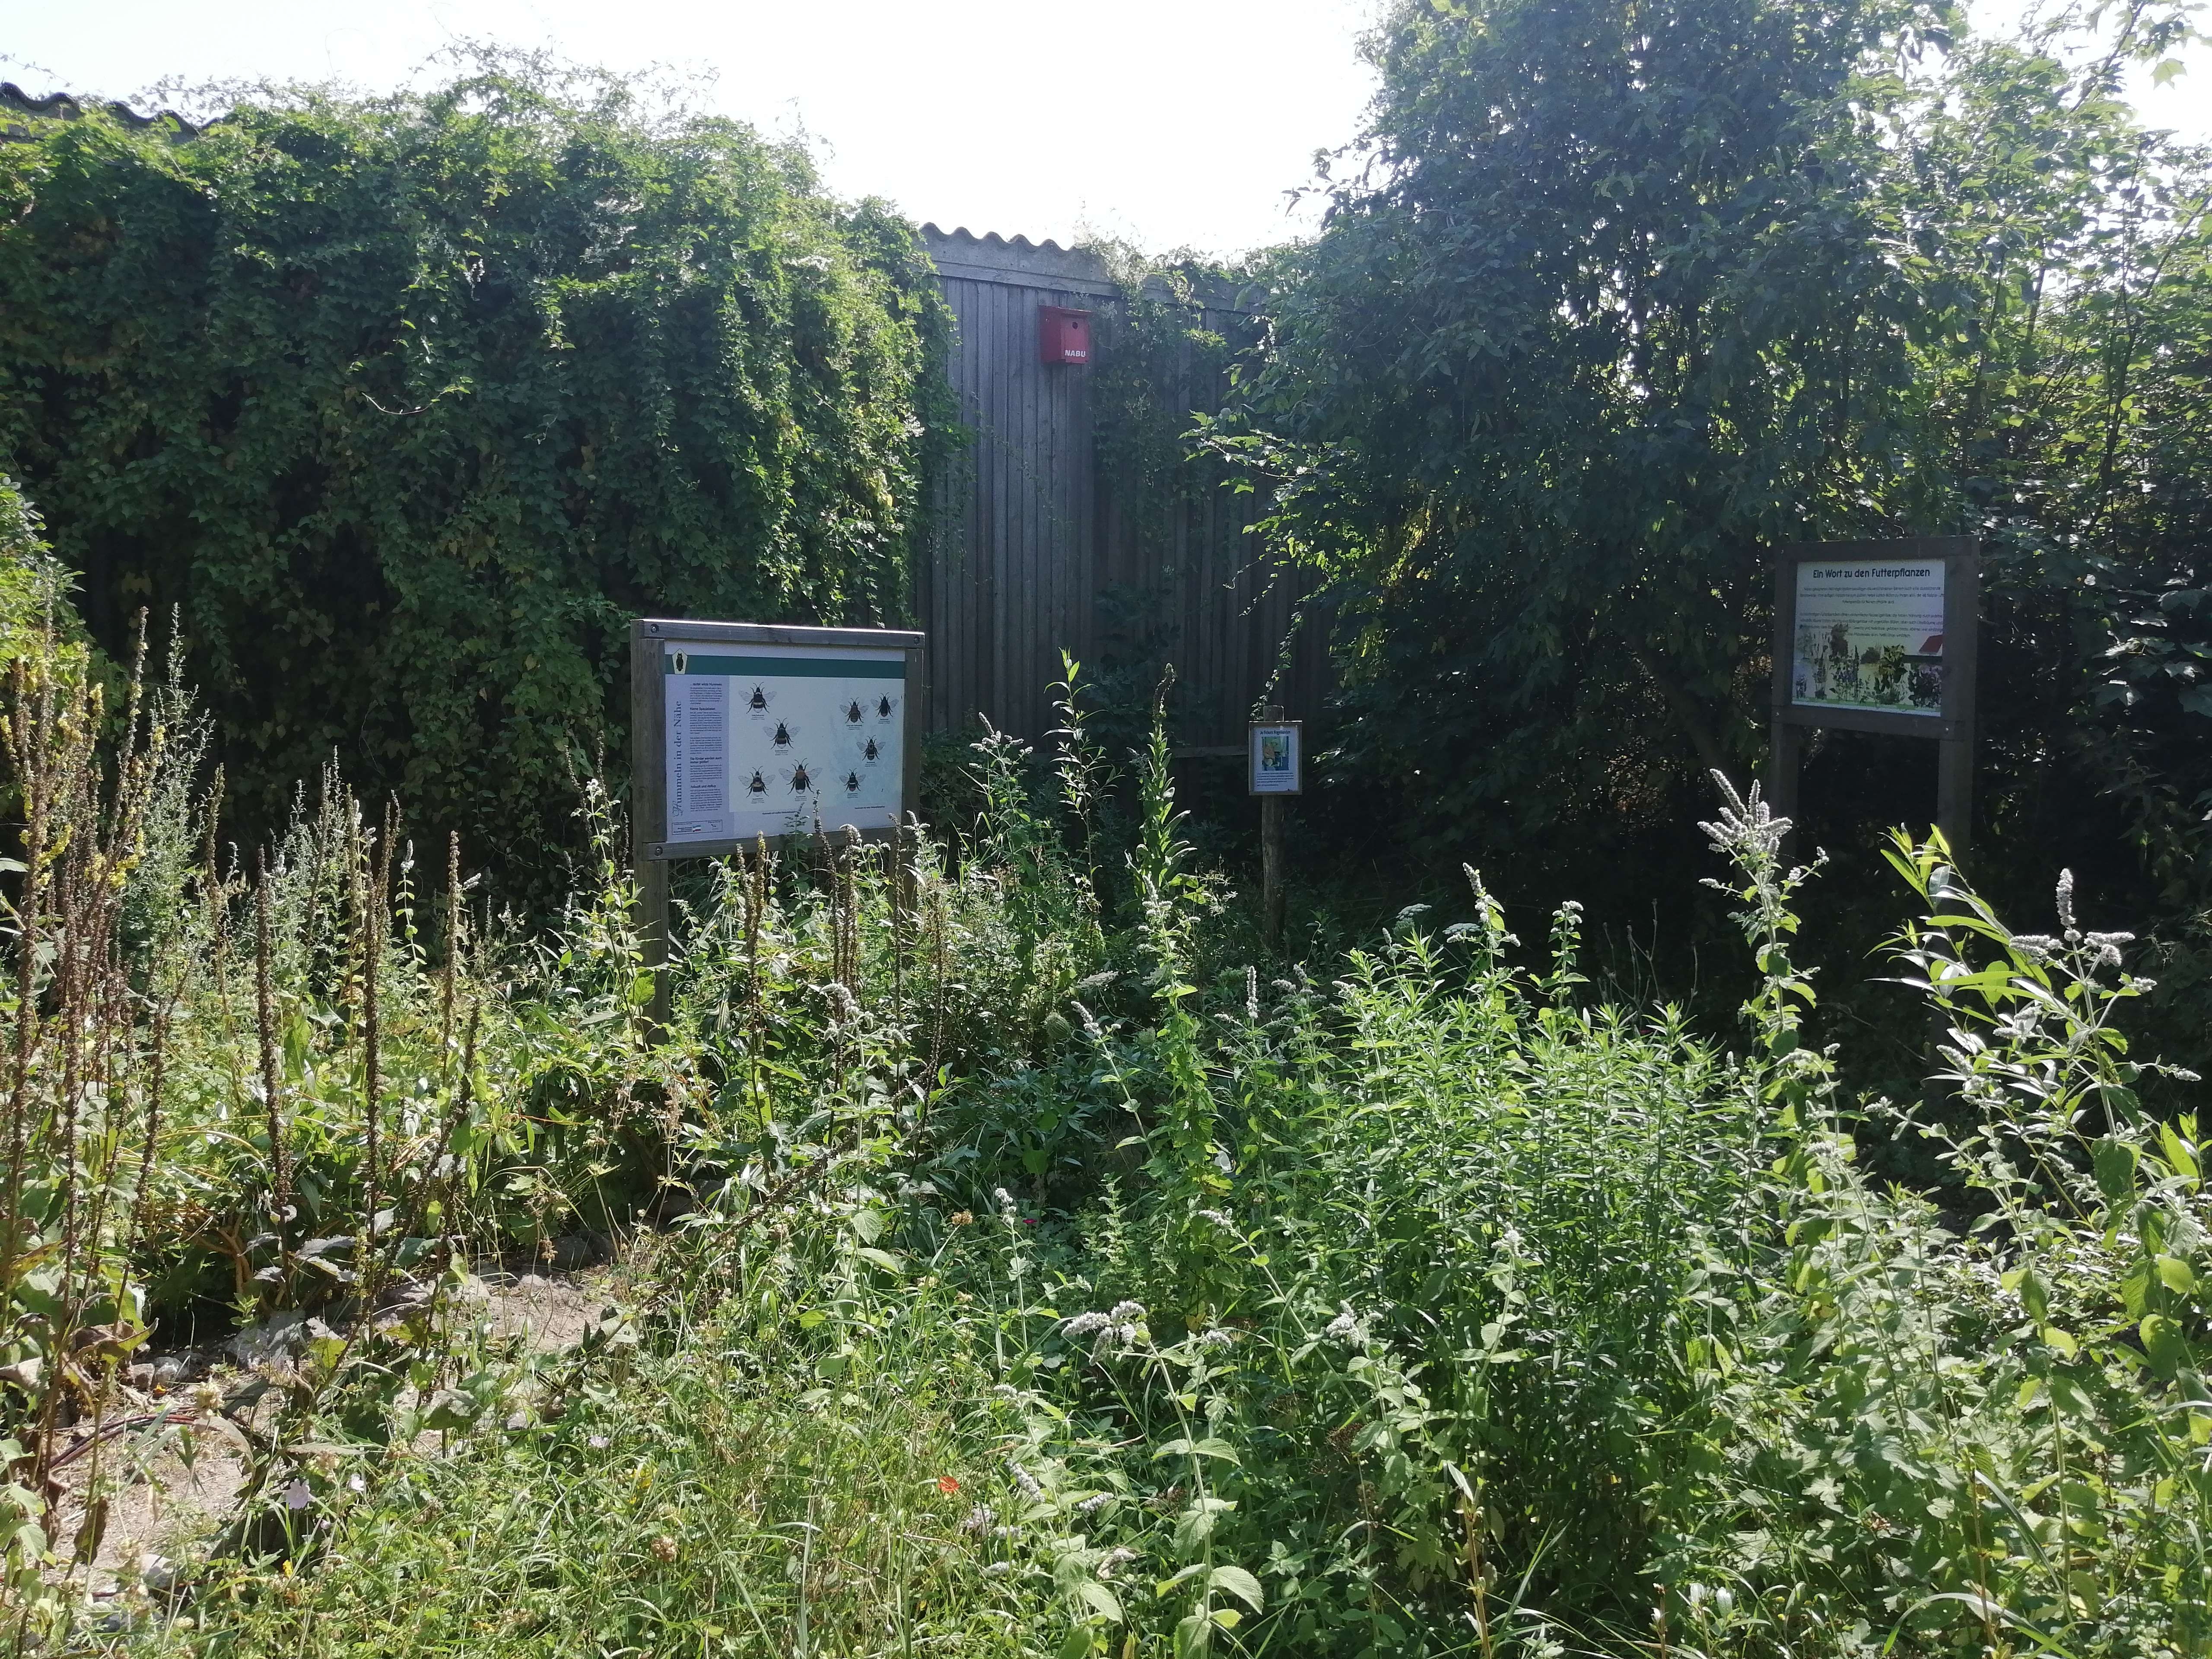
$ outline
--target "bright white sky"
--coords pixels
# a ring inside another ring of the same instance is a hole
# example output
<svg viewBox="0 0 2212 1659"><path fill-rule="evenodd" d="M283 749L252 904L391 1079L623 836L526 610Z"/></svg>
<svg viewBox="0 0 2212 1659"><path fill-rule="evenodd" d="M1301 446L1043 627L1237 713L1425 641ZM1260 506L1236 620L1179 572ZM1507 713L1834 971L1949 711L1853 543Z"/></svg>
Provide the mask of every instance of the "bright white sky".
<svg viewBox="0 0 2212 1659"><path fill-rule="evenodd" d="M305 0L0 0L0 73L38 96L53 90L133 100L161 81L332 80L385 90L414 77L428 55L459 38L556 48L573 59L626 70L656 63L714 77L698 100L779 135L801 127L815 139L830 185L844 195L884 195L915 219L1066 241L1083 230L1125 237L1155 252L1184 246L1230 253L1310 229L1315 210L1289 210L1285 193L1311 180L1313 153L1352 137L1372 84L1353 47L1376 0L1119 0L1109 9L1049 11L1031 0L359 0L342 10ZM2212 52L2192 52L2193 74L2139 100L2150 120L2212 139ZM1977 14L2009 20L2021 0L1980 0Z"/></svg>
<svg viewBox="0 0 2212 1659"><path fill-rule="evenodd" d="M700 100L781 136L801 124L817 143L828 182L842 194L885 196L914 219L1067 241L1080 228L1128 238L1155 252L1185 246L1222 252L1285 240L1310 221L1285 217L1285 191L1310 180L1313 150L1351 138L1372 84L1353 49L1372 0L1117 0L1110 7L1073 9L1018 0L377 0L338 8L302 0L0 0L0 73L38 95L53 88L125 97L164 79L340 79L379 90L401 83L434 51L459 37L556 47L571 58L628 70L654 62L714 76Z"/></svg>

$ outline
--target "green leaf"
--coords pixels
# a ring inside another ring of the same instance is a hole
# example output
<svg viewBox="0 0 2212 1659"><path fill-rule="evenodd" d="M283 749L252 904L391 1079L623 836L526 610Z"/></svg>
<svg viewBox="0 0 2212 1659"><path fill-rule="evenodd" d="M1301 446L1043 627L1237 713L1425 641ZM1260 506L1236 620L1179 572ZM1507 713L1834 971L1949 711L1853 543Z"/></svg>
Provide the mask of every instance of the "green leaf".
<svg viewBox="0 0 2212 1659"><path fill-rule="evenodd" d="M2199 1163L2194 1149L2177 1133L2171 1123L2160 1123L2160 1138L2161 1148L2169 1164L2177 1172L2194 1182L2200 1175Z"/></svg>
<svg viewBox="0 0 2212 1659"><path fill-rule="evenodd" d="M2179 1323L2158 1313L2144 1316L2137 1328L2153 1372L2162 1380L2171 1380L2190 1357L2190 1346Z"/></svg>
<svg viewBox="0 0 2212 1659"><path fill-rule="evenodd" d="M1081 1600L1092 1609L1113 1623L1119 1624L1125 1621L1126 1615L1122 1604L1112 1590L1095 1578L1086 1578L1078 1585L1078 1593Z"/></svg>
<svg viewBox="0 0 2212 1659"><path fill-rule="evenodd" d="M1216 1437L1198 1441L1181 1438L1165 1443L1153 1453L1153 1462L1171 1455L1182 1455L1212 1458L1239 1465L1241 1461L1236 1449Z"/></svg>
<svg viewBox="0 0 2212 1659"><path fill-rule="evenodd" d="M1238 1598L1256 1613L1263 1610L1264 1595L1259 1580L1247 1570L1235 1565L1223 1565L1213 1569L1208 1577L1208 1589L1222 1590Z"/></svg>
<svg viewBox="0 0 2212 1659"><path fill-rule="evenodd" d="M2017 1291L2030 1317L2039 1324L2047 1322L2049 1315L2046 1291L2033 1267L2025 1265L2002 1275L2002 1281L2005 1287Z"/></svg>
<svg viewBox="0 0 2212 1659"><path fill-rule="evenodd" d="M2094 1166L2099 1188L2109 1208L2117 1209L2131 1200L2136 1193L2136 1170L2139 1155L2137 1148L2132 1144L2107 1137L2098 1141L2094 1151Z"/></svg>
<svg viewBox="0 0 2212 1659"><path fill-rule="evenodd" d="M1215 1498L1200 1499L1183 1511L1178 1518L1174 1534L1176 1547L1179 1553L1192 1553L1213 1531L1220 1514L1235 1507L1233 1502Z"/></svg>

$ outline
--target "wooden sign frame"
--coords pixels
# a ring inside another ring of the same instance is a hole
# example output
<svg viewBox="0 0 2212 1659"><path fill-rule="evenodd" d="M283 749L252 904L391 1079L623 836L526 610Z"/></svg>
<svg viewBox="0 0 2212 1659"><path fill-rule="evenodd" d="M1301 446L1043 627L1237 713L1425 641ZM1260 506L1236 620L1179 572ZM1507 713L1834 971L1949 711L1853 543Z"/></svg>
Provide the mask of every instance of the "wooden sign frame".
<svg viewBox="0 0 2212 1659"><path fill-rule="evenodd" d="M1782 548L1777 556L1769 799L1777 816L1796 817L1803 742L1808 731L1826 727L1929 739L1939 744L1936 822L1957 860L1965 861L1972 825L1980 582L1979 545L1970 537L1922 537L1889 540L1801 544ZM1872 564L1943 563L1944 572L1941 702L1933 714L1821 704L1796 700L1795 670L1799 568L1808 562Z"/></svg>
<svg viewBox="0 0 2212 1659"><path fill-rule="evenodd" d="M905 659L901 763L901 813L913 810L918 798L926 695L926 635L919 631L761 624L641 617L633 623L631 646L632 737L632 823L641 862L724 856L756 843L756 836L680 843L672 850L667 841L667 781L665 775L665 676L661 670L660 648L667 639L700 640L732 645L900 651ZM885 840L889 831L868 830L863 839ZM769 836L770 846L780 846L788 836Z"/></svg>
<svg viewBox="0 0 2212 1659"><path fill-rule="evenodd" d="M927 695L926 635L917 631L701 621L678 618L639 618L633 622L630 643L632 773L630 816L641 941L646 963L656 974L652 1017L656 1026L666 1024L668 993L665 968L669 944L669 866L675 860L728 856L757 842L759 836L669 843L665 729L667 702L662 648L670 638L742 646L901 652L904 659L901 740L899 820L917 805ZM864 840L879 842L895 837L896 829L860 831ZM781 848L793 835L765 836L771 848Z"/></svg>

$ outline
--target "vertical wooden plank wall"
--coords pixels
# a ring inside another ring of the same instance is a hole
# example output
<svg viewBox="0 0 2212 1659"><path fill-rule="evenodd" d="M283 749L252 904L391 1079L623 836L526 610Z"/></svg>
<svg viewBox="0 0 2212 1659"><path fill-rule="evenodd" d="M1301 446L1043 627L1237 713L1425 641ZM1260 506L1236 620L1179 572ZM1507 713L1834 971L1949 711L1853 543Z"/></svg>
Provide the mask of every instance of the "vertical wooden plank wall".
<svg viewBox="0 0 2212 1659"><path fill-rule="evenodd" d="M1114 479L1099 477L1086 368L1043 365L1038 356L1037 307L1049 304L1105 313L1121 303L1103 263L1085 252L927 228L922 232L959 330L951 372L962 416L973 438L940 505L940 547L918 580L917 608L931 637L931 726L959 731L978 716L1033 742L1051 729L1050 693L1063 647L1088 662L1098 660L1098 597L1110 586L1137 593L1165 613L1165 650L1178 669L1176 741L1191 745L1241 744L1247 711L1265 690L1304 586L1295 574L1264 568L1254 538L1243 533L1252 499L1203 486L1171 525L1162 546L1141 546L1115 505ZM1328 687L1325 629L1311 624L1301 631L1293 674L1274 693L1294 717L1314 718ZM1186 390L1191 409L1218 408L1225 386L1192 370ZM1200 325L1233 335L1242 313L1208 309Z"/></svg>

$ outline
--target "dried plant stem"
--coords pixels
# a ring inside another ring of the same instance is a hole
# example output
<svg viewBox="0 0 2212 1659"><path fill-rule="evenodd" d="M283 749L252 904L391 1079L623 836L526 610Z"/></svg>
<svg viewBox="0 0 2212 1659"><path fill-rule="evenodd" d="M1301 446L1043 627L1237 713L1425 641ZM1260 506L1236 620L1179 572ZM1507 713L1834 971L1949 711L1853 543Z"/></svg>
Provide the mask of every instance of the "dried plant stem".
<svg viewBox="0 0 2212 1659"><path fill-rule="evenodd" d="M287 1224L290 1206L290 1182L285 1152L281 1102L281 1078L272 979L272 930L270 884L265 855L258 854L256 893L256 975L257 1019L263 1088L269 1138L274 1223L283 1261L285 1285L289 1288L291 1274L289 1236Z"/></svg>
<svg viewBox="0 0 2212 1659"><path fill-rule="evenodd" d="M904 1028L903 973L906 945L905 932L905 905L906 871L903 851L903 826L896 821L891 827L888 858L890 874L888 898L892 961L892 1015L894 1029L903 1035Z"/></svg>
<svg viewBox="0 0 2212 1659"><path fill-rule="evenodd" d="M149 1079L138 1170L133 1190L133 1208L126 1258L134 1256L146 1237L147 1215L164 1102L169 1030L175 1009L184 995L185 983L182 976L167 1000L156 1010L149 1037Z"/></svg>
<svg viewBox="0 0 2212 1659"><path fill-rule="evenodd" d="M18 952L14 1061L8 1109L5 1206L0 1212L0 1296L12 1293L21 1249L22 1179L27 1154L28 1085L40 1032L38 974L46 878L50 775L47 763L52 691L42 678L33 691L28 663L21 658L12 665L10 708L5 728L9 757L23 788L25 817L22 845L25 875L16 910Z"/></svg>
<svg viewBox="0 0 2212 1659"><path fill-rule="evenodd" d="M480 996L471 1000L464 1039L460 1074L423 1176L406 1227L398 1231L400 1237L416 1234L423 1223L434 1195L447 1194L441 1219L446 1235L453 1233L450 1194L455 1185L452 1171L441 1177L439 1168L445 1161L459 1123L466 1116L473 1101L473 1073L483 1005Z"/></svg>
<svg viewBox="0 0 2212 1659"><path fill-rule="evenodd" d="M927 1076L925 1079L923 1102L925 1113L929 1097L936 1090L943 1063L949 990L948 919L944 890L940 884L932 889L932 929L933 969L936 984L936 996L931 1054Z"/></svg>
<svg viewBox="0 0 2212 1659"><path fill-rule="evenodd" d="M463 921L460 839L458 831L449 832L445 933L445 954L441 982L441 1063L447 1079L450 1080L457 978L463 946L462 924Z"/></svg>
<svg viewBox="0 0 2212 1659"><path fill-rule="evenodd" d="M382 1193L381 1145L381 1048L380 972L386 920L389 906L392 855L398 829L397 807L388 806L375 871L360 921L363 965L364 1085L366 1194L364 1224L366 1236L374 1240Z"/></svg>
<svg viewBox="0 0 2212 1659"><path fill-rule="evenodd" d="M842 846L832 849L833 898L832 911L833 936L832 968L833 981L834 1089L840 1097L846 1092L849 1057L848 1039L858 1013L858 933L860 838L857 830L848 824Z"/></svg>
<svg viewBox="0 0 2212 1659"><path fill-rule="evenodd" d="M749 1091L763 1131L766 1132L771 1115L763 1095L760 1060L760 1045L763 1006L760 961L761 936L769 895L769 849L764 834L758 836L751 867L746 928L747 1012L745 1046L750 1075Z"/></svg>

